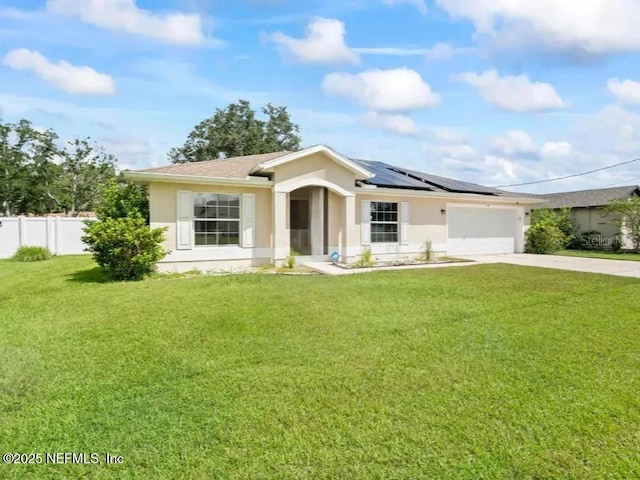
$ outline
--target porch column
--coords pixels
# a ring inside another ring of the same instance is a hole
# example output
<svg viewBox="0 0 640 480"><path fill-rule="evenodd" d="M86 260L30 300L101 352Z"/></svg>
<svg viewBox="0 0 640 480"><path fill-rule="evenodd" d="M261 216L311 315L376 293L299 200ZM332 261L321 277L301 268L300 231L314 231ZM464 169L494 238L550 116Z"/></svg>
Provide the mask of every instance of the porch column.
<svg viewBox="0 0 640 480"><path fill-rule="evenodd" d="M344 222L342 234L342 261L347 262L354 261L356 254L355 250L359 243L355 243L356 233L356 196L344 196L345 211Z"/></svg>
<svg viewBox="0 0 640 480"><path fill-rule="evenodd" d="M273 191L273 203L272 207L273 215L273 224L272 228L273 242L273 257L274 263L284 261L288 255L290 250L290 236L288 220L288 194L284 192L279 192Z"/></svg>
<svg viewBox="0 0 640 480"><path fill-rule="evenodd" d="M322 256L324 252L324 192L323 188L317 187L312 190L311 199L311 217L310 221L311 237L311 254L314 256Z"/></svg>

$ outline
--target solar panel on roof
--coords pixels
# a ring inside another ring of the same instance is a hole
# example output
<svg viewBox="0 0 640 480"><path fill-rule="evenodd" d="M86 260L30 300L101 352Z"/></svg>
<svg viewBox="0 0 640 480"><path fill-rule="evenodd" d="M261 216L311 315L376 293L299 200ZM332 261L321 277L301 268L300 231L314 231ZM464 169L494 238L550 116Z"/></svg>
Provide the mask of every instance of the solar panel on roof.
<svg viewBox="0 0 640 480"><path fill-rule="evenodd" d="M446 190L454 192L470 193L489 194L493 195L497 192L490 188L468 182L465 182L424 173L411 170L405 170L410 174L420 178L429 183L434 184Z"/></svg>
<svg viewBox="0 0 640 480"><path fill-rule="evenodd" d="M403 188L418 189L432 191L433 189L431 186L423 182L392 170L389 165L379 162L358 160L357 162L376 175L375 177L366 181L366 183L378 186L385 186L399 188Z"/></svg>
<svg viewBox="0 0 640 480"><path fill-rule="evenodd" d="M364 182L372 185L399 188L409 188L423 190L433 191L438 188L446 191L460 193L469 193L495 195L498 193L493 189L479 185L415 171L403 169L386 164L382 162L362 160L353 160L376 175L371 179Z"/></svg>

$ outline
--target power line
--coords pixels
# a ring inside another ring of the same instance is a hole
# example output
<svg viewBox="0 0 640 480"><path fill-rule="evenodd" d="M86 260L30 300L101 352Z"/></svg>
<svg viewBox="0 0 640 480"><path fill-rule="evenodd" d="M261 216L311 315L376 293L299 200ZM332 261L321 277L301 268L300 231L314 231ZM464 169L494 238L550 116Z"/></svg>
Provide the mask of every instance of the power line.
<svg viewBox="0 0 640 480"><path fill-rule="evenodd" d="M632 160L589 171L577 174L575 174L544 180L515 184L507 185L500 185L492 188L503 188L524 186L545 183L578 177L606 170L620 166L629 164L640 161L640 157Z"/></svg>
<svg viewBox="0 0 640 480"><path fill-rule="evenodd" d="M628 183L635 181L640 180L640 177L636 177L629 180L622 181L598 187L599 188L604 188L611 187L623 184Z"/></svg>

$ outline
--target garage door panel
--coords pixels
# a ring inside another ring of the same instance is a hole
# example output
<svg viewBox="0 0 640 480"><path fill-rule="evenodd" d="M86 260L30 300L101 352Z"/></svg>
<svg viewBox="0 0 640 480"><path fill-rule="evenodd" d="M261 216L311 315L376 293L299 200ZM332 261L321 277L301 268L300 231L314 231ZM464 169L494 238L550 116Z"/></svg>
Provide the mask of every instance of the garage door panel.
<svg viewBox="0 0 640 480"><path fill-rule="evenodd" d="M512 237L504 238L486 238L482 239L460 238L455 238L449 239L447 251L449 255L473 255L488 254L511 253L515 252L515 239Z"/></svg>
<svg viewBox="0 0 640 480"><path fill-rule="evenodd" d="M512 209L475 207L449 207L447 211L448 217L448 254L453 255L463 255L509 253L514 253L516 249L516 236L518 221L517 211Z"/></svg>

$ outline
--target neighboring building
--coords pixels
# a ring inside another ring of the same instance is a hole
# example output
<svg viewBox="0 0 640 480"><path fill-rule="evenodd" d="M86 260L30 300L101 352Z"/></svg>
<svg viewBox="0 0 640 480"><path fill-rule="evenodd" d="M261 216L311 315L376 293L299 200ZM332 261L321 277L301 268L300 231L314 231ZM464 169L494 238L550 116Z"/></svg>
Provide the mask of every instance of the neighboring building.
<svg viewBox="0 0 640 480"><path fill-rule="evenodd" d="M419 255L426 241L430 239L435 254L445 255L509 253L524 251L524 232L527 227L530 208L541 200L468 183L408 170L379 162L350 159L327 147L321 145L296 152L283 152L168 166L126 173L128 180L149 184L151 227L167 227L165 247L172 252L158 265L162 271L182 271L194 268L212 269L280 263L294 250L302 255L328 260L335 251L343 262L355 261L365 248L370 248L375 257L404 258Z"/></svg>
<svg viewBox="0 0 640 480"><path fill-rule="evenodd" d="M579 233L590 232L598 232L604 238L612 238L620 233L620 229L613 224L614 217L605 213L603 207L607 206L614 200L631 198L640 196L640 187L636 185L620 187L577 191L537 195L540 198L546 200L546 204L537 207L542 208L559 209L567 207L572 209L573 218Z"/></svg>

